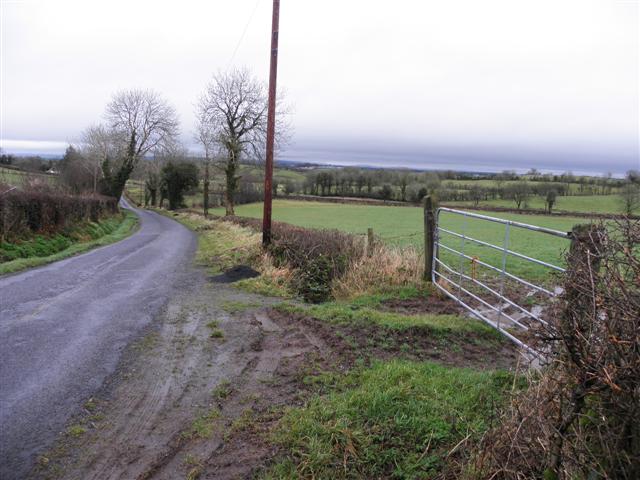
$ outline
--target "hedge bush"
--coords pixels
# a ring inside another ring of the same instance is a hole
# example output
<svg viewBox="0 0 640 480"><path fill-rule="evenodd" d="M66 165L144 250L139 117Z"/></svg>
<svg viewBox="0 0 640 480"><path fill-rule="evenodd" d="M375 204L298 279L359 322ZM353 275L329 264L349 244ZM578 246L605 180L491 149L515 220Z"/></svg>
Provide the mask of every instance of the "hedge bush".
<svg viewBox="0 0 640 480"><path fill-rule="evenodd" d="M354 235L336 230L321 230L309 229L275 221L272 227L272 241L269 250L277 265L286 265L293 268L295 272L294 286L299 294L308 302L316 303L324 301L330 298L332 281L342 276L347 270L351 262L361 258L365 253L365 245L363 239ZM228 217L224 219L256 229L261 229L261 220L237 217Z"/></svg>
<svg viewBox="0 0 640 480"><path fill-rule="evenodd" d="M38 234L52 235L63 230L73 224L81 222L97 222L104 217L118 212L118 202L115 198L96 195L73 195L39 189L17 189L7 192L10 189L2 184L0 191L5 193L0 196L0 237L7 241L31 237Z"/></svg>

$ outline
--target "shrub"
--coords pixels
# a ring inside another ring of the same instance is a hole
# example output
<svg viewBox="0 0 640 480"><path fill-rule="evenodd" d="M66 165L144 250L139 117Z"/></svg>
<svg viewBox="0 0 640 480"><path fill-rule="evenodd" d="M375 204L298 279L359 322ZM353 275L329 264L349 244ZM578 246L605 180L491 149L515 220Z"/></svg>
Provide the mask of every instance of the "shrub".
<svg viewBox="0 0 640 480"><path fill-rule="evenodd" d="M269 248L269 252L272 256L277 267L285 266L294 269L293 286L298 294L307 301L315 303L330 299L332 286L334 280L343 276L348 270L351 263L361 258L365 254L364 243L358 236L334 230L317 230L294 226L285 223L275 222L272 229L272 242ZM260 220L236 217L230 217L230 221L256 229L260 228L261 224Z"/></svg>
<svg viewBox="0 0 640 480"><path fill-rule="evenodd" d="M174 163L170 162L163 167L161 174L162 181L161 191L161 195L169 200L169 209L174 210L180 207L184 204L184 193L188 190L198 186L198 173L197 166L192 162Z"/></svg>
<svg viewBox="0 0 640 480"><path fill-rule="evenodd" d="M286 264L295 269L294 286L299 294L307 301L315 303L327 300L331 294L331 285L333 280L340 277L348 270L349 264L363 256L364 252L364 245L361 239L355 236L335 230L314 230L280 224L273 231L273 241L269 249L277 263Z"/></svg>
<svg viewBox="0 0 640 480"><path fill-rule="evenodd" d="M310 259L306 264L299 272L295 283L298 291L308 303L318 303L326 300L330 297L331 291L331 263L329 259L319 256L320 257Z"/></svg>

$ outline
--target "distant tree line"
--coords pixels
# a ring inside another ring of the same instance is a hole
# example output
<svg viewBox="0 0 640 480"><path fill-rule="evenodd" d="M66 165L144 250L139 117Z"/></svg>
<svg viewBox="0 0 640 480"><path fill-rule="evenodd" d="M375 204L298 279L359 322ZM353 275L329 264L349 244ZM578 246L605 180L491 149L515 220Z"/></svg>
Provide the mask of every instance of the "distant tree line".
<svg viewBox="0 0 640 480"><path fill-rule="evenodd" d="M439 175L431 172L421 173L376 169L361 169L348 167L340 169L321 169L307 173L305 181L301 185L297 185L291 182L285 184L285 193L301 193L309 195L334 196L349 196L413 202L418 202L426 195L439 189L441 182Z"/></svg>
<svg viewBox="0 0 640 480"><path fill-rule="evenodd" d="M57 161L52 159L48 159L35 155L19 156L3 153L0 154L0 165L11 166L21 170L40 173L46 172L55 169Z"/></svg>
<svg viewBox="0 0 640 480"><path fill-rule="evenodd" d="M445 172L419 172L348 167L344 168L324 168L320 167L307 172L304 182L286 182L283 194L301 193L306 195L355 197L418 203L428 194L436 195L441 202L469 202L476 206L483 202L494 200L511 200L517 210L528 208L530 200L535 197L542 198L546 212L551 213L559 197L570 195L610 195L616 193L622 198L623 211L630 213L637 207L638 188L640 173L631 170L624 179L615 178L609 173L599 177L576 176L569 172L557 175L540 173L533 169L522 176L510 170L494 174L474 175L465 173Z"/></svg>

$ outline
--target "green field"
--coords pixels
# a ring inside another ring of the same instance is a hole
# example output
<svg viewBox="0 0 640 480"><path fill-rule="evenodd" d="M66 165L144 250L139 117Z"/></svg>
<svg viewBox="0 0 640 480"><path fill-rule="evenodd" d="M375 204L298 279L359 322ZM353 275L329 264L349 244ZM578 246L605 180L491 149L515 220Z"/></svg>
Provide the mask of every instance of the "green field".
<svg viewBox="0 0 640 480"><path fill-rule="evenodd" d="M415 207L371 206L283 200L274 200L273 219L310 228L332 228L364 235L369 227L373 228L375 234L390 244L403 245L413 245L421 249L423 245L423 210ZM555 264L562 265L564 254L569 245L568 240L521 229L511 228L509 245L512 250ZM504 244L505 227L500 224L474 219L465 219L460 216L444 213L441 219L441 227L498 245ZM588 220L578 218L480 212L484 214L549 228L565 232L570 231L573 226ZM548 269L508 256L507 268L514 273L533 279L548 279ZM496 266L501 266L502 252L485 247L465 242L464 252ZM243 205L236 207L236 215L257 218L262 218L262 203ZM461 246L461 240L443 233L443 243L459 250ZM215 209L214 213L224 215L224 209ZM451 261L452 257L445 254L443 258Z"/></svg>
<svg viewBox="0 0 640 480"><path fill-rule="evenodd" d="M559 196L553 208L554 211L560 211L607 214L612 213L623 213L623 207L620 196L616 195L594 195L592 196ZM497 200L481 201L478 206L516 208L515 202L511 200ZM545 209L544 199L539 196L532 196L528 201L528 208L535 209ZM447 204L462 206L467 205L473 205L473 202L447 202ZM640 215L640 208L636 208L635 213Z"/></svg>
<svg viewBox="0 0 640 480"><path fill-rule="evenodd" d="M129 180L126 185L126 192L129 198L139 204L144 204L144 182L136 180Z"/></svg>
<svg viewBox="0 0 640 480"><path fill-rule="evenodd" d="M0 167L0 183L3 183L14 186L22 186L27 181L33 179L37 179L52 183L57 181L57 177L53 175L43 174L45 173L29 172L4 167Z"/></svg>

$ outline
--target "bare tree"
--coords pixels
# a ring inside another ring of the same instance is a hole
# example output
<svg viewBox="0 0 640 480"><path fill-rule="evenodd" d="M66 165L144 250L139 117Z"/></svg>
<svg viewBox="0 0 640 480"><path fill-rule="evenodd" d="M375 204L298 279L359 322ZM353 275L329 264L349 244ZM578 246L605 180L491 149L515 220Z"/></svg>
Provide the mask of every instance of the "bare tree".
<svg viewBox="0 0 640 480"><path fill-rule="evenodd" d="M206 88L199 101L197 108L198 116L214 133L213 137L224 153L224 160L221 165L226 177L225 192L226 215L234 215L234 196L240 181L239 169L241 158L262 161L266 135L267 117L267 98L265 86L251 75L247 69L217 74ZM284 111L280 107L276 119L276 146L284 141L288 127L283 118Z"/></svg>
<svg viewBox="0 0 640 480"><path fill-rule="evenodd" d="M91 176L85 167L87 161L82 152L77 148L70 144L66 150L64 155L59 163L60 173L60 177L62 181L72 192L77 193L85 192L91 189L92 181Z"/></svg>
<svg viewBox="0 0 640 480"><path fill-rule="evenodd" d="M528 199L531 194L531 190L527 182L518 181L518 182L508 185L505 189L505 195L516 203L517 209L520 210L523 202L526 204Z"/></svg>
<svg viewBox="0 0 640 480"><path fill-rule="evenodd" d="M119 198L123 191L127 180L138 163L147 153L166 144L174 142L178 134L178 119L174 108L165 101L160 94L150 90L133 89L120 91L115 94L107 107L105 116L111 129L124 139L124 145L118 150L120 154L115 158L107 157L102 166L103 180L101 188L102 193Z"/></svg>
<svg viewBox="0 0 640 480"><path fill-rule="evenodd" d="M470 188L469 193L469 195L475 206L477 207L480 201L484 198L485 194L485 190L481 187L478 185L474 185Z"/></svg>
<svg viewBox="0 0 640 480"><path fill-rule="evenodd" d="M91 175L92 181L92 192L97 192L99 184L102 178L102 167L104 163L108 158L117 156L117 149L119 144L122 143L118 138L115 132L111 131L103 124L89 126L82 134L80 149L84 159L83 168Z"/></svg>
<svg viewBox="0 0 640 480"><path fill-rule="evenodd" d="M144 201L145 205L157 206L162 181L161 176L161 172L165 162L165 158L161 151L154 151L151 159L142 163L144 174Z"/></svg>
<svg viewBox="0 0 640 480"><path fill-rule="evenodd" d="M208 216L209 202L210 192L209 194L210 184L210 169L211 163L216 147L216 131L214 126L207 121L206 109L205 111L199 105L196 112L197 116L195 139L202 145L204 152L204 157L203 164L204 168L203 189L203 213L206 218Z"/></svg>
<svg viewBox="0 0 640 480"><path fill-rule="evenodd" d="M628 170L626 174L626 180L629 182L640 185L640 170Z"/></svg>

